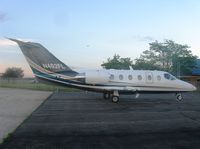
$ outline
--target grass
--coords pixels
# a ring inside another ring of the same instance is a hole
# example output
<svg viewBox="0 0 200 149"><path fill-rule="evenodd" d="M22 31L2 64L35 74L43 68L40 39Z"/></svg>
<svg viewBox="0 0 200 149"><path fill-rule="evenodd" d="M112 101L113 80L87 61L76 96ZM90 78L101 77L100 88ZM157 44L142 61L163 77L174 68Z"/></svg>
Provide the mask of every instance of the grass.
<svg viewBox="0 0 200 149"><path fill-rule="evenodd" d="M80 90L76 89L65 87L53 85L44 84L40 83L25 82L21 83L23 82L0 82L0 87L7 88L11 88L26 89L36 90L45 91L57 91L57 90L61 91L70 92L74 91L78 91Z"/></svg>

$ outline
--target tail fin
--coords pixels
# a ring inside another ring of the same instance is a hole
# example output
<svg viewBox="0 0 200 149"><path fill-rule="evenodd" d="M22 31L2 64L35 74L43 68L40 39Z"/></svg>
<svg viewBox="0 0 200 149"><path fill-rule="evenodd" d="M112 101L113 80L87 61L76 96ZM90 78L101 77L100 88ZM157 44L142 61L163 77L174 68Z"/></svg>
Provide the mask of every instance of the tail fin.
<svg viewBox="0 0 200 149"><path fill-rule="evenodd" d="M66 73L70 74L70 76L77 74L77 73L70 68L62 62L59 60L51 53L44 47L41 44L32 42L25 42L18 40L10 38L7 38L17 43L29 64L34 73L42 72L43 73Z"/></svg>

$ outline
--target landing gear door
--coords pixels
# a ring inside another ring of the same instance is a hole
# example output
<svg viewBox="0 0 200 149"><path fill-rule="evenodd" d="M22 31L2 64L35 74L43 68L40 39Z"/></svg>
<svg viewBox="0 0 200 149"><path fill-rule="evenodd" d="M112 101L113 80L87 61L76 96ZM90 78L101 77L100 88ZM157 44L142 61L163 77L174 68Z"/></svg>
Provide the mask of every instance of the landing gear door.
<svg viewBox="0 0 200 149"><path fill-rule="evenodd" d="M146 75L146 83L153 83L153 73L151 72L147 72L145 73Z"/></svg>

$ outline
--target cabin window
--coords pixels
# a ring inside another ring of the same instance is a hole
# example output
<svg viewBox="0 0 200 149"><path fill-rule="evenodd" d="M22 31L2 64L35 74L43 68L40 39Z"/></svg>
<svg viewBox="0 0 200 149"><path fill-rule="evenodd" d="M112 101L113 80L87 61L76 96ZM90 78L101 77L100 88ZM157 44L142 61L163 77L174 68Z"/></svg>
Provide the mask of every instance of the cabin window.
<svg viewBox="0 0 200 149"><path fill-rule="evenodd" d="M150 75L148 75L148 80L151 81L152 80L152 76Z"/></svg>
<svg viewBox="0 0 200 149"><path fill-rule="evenodd" d="M131 80L133 79L132 75L128 75L128 79Z"/></svg>
<svg viewBox="0 0 200 149"><path fill-rule="evenodd" d="M175 77L171 75L171 80L176 80L176 77Z"/></svg>
<svg viewBox="0 0 200 149"><path fill-rule="evenodd" d="M171 80L175 80L176 78L168 73L165 73L164 76L166 79Z"/></svg>
<svg viewBox="0 0 200 149"><path fill-rule="evenodd" d="M164 77L169 80L170 80L170 74L166 73L165 72Z"/></svg>
<svg viewBox="0 0 200 149"><path fill-rule="evenodd" d="M140 75L138 75L138 80L142 80L142 76Z"/></svg>
<svg viewBox="0 0 200 149"><path fill-rule="evenodd" d="M112 73L109 78L111 79L109 80L114 80L114 75Z"/></svg>
<svg viewBox="0 0 200 149"><path fill-rule="evenodd" d="M120 74L119 77L120 80L123 80L123 75Z"/></svg>
<svg viewBox="0 0 200 149"><path fill-rule="evenodd" d="M159 81L161 80L161 76L159 74L157 77L158 82Z"/></svg>

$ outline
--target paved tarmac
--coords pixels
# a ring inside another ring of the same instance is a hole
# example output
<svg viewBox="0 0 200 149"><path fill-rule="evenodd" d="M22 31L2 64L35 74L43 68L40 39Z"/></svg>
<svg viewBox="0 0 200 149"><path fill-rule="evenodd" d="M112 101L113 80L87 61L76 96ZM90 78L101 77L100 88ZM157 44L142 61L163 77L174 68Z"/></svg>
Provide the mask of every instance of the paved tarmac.
<svg viewBox="0 0 200 149"><path fill-rule="evenodd" d="M47 92L35 91L19 89L0 88L0 143L3 138L7 137L7 135L15 130L31 113L51 94L51 92Z"/></svg>
<svg viewBox="0 0 200 149"><path fill-rule="evenodd" d="M55 93L42 104L11 136L0 148L7 149L55 149L125 149L123 148L132 149L200 149L200 93L189 93L183 94L184 100L183 102L177 102L173 94L149 95L142 95L137 99L130 95L120 96L120 102L115 104L108 100L103 100L102 94L78 92L74 93Z"/></svg>

